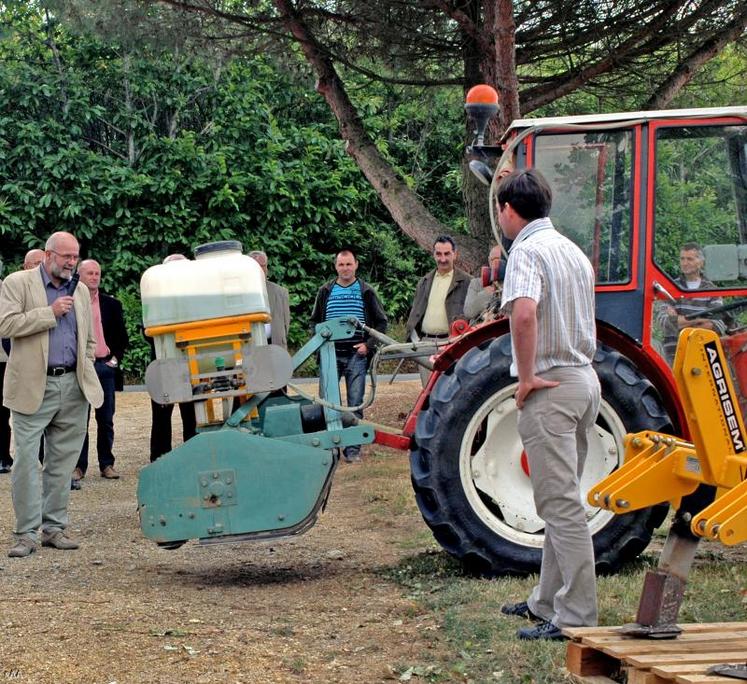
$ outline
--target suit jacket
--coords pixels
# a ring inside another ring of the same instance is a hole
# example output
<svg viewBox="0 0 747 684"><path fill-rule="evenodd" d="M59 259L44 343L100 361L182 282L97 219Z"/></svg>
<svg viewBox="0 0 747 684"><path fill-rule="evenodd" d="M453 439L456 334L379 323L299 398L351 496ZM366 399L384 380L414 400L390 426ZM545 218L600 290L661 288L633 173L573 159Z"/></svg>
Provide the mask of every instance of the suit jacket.
<svg viewBox="0 0 747 684"><path fill-rule="evenodd" d="M102 324L105 341L112 355L116 357L119 363L115 369L115 388L118 392L123 390L123 373L121 367L121 361L129 346L129 339L125 324L122 305L116 298L99 291L99 305L101 310Z"/></svg>
<svg viewBox="0 0 747 684"><path fill-rule="evenodd" d="M287 289L275 283L268 280L266 284L272 320L271 323L271 343L287 349L287 337L290 323L289 294Z"/></svg>
<svg viewBox="0 0 747 684"><path fill-rule="evenodd" d="M49 330L57 325L57 321L49 305L39 267L30 270L13 273L4 281L0 299L0 337L11 337L12 344L6 371L3 396L3 403L7 408L25 414L33 414L41 407L46 386L49 345ZM81 285L76 288L74 295L74 304L77 326L77 355L76 376L80 387L87 400L96 408L103 404L103 392L93 365L95 345L92 323L90 296L87 288Z"/></svg>
<svg viewBox="0 0 747 684"><path fill-rule="evenodd" d="M446 314L450 325L455 320L465 317L463 311L464 303L470 283L471 276L465 272L455 268L453 278L445 299ZM406 325L407 339L411 337L413 330L422 335L420 327L427 308L428 300L436 270L434 269L421 279L417 286L412 307Z"/></svg>
<svg viewBox="0 0 747 684"><path fill-rule="evenodd" d="M1 342L0 344L0 363L6 363L8 359L8 357L5 349L3 344ZM0 294L2 291L2 285L3 283L2 279L0 279Z"/></svg>

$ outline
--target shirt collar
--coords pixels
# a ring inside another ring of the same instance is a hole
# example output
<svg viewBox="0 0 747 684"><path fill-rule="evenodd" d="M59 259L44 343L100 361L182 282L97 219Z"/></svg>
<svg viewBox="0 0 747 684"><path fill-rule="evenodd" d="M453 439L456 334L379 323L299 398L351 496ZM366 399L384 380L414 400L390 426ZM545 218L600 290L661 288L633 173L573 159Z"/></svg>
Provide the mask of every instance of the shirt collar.
<svg viewBox="0 0 747 684"><path fill-rule="evenodd" d="M525 225L516 237L512 245L512 247L528 238L532 235L542 230L551 229L555 229L549 217L544 217L532 221Z"/></svg>

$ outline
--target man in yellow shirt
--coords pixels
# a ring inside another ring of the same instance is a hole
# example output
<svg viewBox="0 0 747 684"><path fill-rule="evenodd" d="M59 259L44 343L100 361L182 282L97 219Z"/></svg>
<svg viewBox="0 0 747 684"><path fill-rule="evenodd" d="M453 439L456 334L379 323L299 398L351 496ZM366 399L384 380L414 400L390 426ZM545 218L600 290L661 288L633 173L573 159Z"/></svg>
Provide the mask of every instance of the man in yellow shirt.
<svg viewBox="0 0 747 684"><path fill-rule="evenodd" d="M450 236L442 235L436 239L433 249L433 257L437 267L418 282L412 307L406 325L408 338L415 340L444 340L448 338L450 326L453 321L463 317L464 303L471 279L470 275L454 266L457 255L456 243ZM421 368L421 379L424 387L430 374L426 369Z"/></svg>

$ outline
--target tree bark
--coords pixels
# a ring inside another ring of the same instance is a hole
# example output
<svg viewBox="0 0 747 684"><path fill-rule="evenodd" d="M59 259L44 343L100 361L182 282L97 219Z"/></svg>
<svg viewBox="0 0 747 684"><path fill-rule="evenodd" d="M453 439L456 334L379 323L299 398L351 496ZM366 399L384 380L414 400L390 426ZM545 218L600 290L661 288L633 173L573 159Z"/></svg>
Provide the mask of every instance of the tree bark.
<svg viewBox="0 0 747 684"><path fill-rule="evenodd" d="M665 108L682 88L693 78L699 68L716 55L729 43L737 39L747 28L747 5L745 5L740 14L722 31L714 35L678 65L674 72L660 85L656 93L645 103L644 108L656 110Z"/></svg>
<svg viewBox="0 0 747 684"><path fill-rule="evenodd" d="M274 0L275 6L281 14L287 29L298 42L305 57L317 76L316 89L325 99L337 119L341 136L346 143L346 150L355 160L361 170L374 188L394 220L406 234L429 253L437 236L449 232L422 204L415 194L396 175L391 166L382 156L366 132L354 106L350 100L342 82L331 61L297 13L290 0ZM476 240L460 235L457 239L459 247L459 262L461 267L473 271L482 260L484 246Z"/></svg>

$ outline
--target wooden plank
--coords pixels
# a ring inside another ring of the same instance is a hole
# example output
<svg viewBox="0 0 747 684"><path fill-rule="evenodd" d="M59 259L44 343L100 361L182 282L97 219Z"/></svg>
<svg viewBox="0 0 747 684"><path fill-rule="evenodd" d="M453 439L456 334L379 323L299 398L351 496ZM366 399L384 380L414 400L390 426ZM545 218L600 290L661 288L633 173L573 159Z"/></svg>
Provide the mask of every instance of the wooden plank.
<svg viewBox="0 0 747 684"><path fill-rule="evenodd" d="M732 678L728 678L716 675L695 674L693 675L680 675L676 677L675 682L678 684L734 684L739 682L740 680Z"/></svg>
<svg viewBox="0 0 747 684"><path fill-rule="evenodd" d="M608 675L618 670L620 665L620 661L603 653L596 649L576 642L569 642L566 653L566 667L568 671L574 674L585 677L593 675Z"/></svg>
<svg viewBox="0 0 747 684"><path fill-rule="evenodd" d="M623 659L628 656L633 655L659 654L666 653L696 653L715 652L729 650L739 650L744 649L747 653L747 638L739 640L731 641L727 644L719 642L709 642L681 643L668 641L664 642L643 644L639 642L619 644L614 652L610 649L609 655Z"/></svg>
<svg viewBox="0 0 747 684"><path fill-rule="evenodd" d="M742 662L747 658L747 654L743 651L729 651L727 652L715 651L714 652L698 653L669 653L649 655L631 655L624 658L625 663L632 666L642 668L648 668L659 665L664 665L682 663L701 663L706 664Z"/></svg>
<svg viewBox="0 0 747 684"><path fill-rule="evenodd" d="M683 634L678 639L662 640L630 639L631 638L615 639L604 637L600 639L584 638L582 643L614 656L626 655L637 652L643 653L676 652L696 652L704 650L714 651L714 647L709 647L708 644L723 644L722 650L739 650L747 640L747 633L721 633Z"/></svg>
<svg viewBox="0 0 747 684"><path fill-rule="evenodd" d="M668 681L647 670L640 670L631 668L627 670L626 684L673 684L672 680Z"/></svg>
<svg viewBox="0 0 747 684"><path fill-rule="evenodd" d="M569 673L571 680L579 684L620 684L609 677L599 675L581 676L571 673Z"/></svg>
<svg viewBox="0 0 747 684"><path fill-rule="evenodd" d="M671 643L699 641L711 641L723 638L732 638L747 637L747 629L725 629L723 630L718 630L698 632L684 632L674 639L651 639L627 636L618 634L612 635L594 636L590 635L582 638L581 642L592 646L601 645L612 643L618 641L633 642L647 642L658 641Z"/></svg>
<svg viewBox="0 0 747 684"><path fill-rule="evenodd" d="M726 630L747 630L747 622L722 622L720 623L679 623L678 625L683 631L683 633L693 633ZM601 627L571 627L563 629L563 633L571 639L580 639L584 637L593 635L606 636L617 634L619 635L620 626L605 626Z"/></svg>
<svg viewBox="0 0 747 684"><path fill-rule="evenodd" d="M660 676L674 679L676 675L683 674L707 674L706 671L711 664L707 663L686 663L679 665L663 665L651 667L651 671ZM718 662L725 664L735 664L744 663L744 657L736 662L724 660Z"/></svg>

